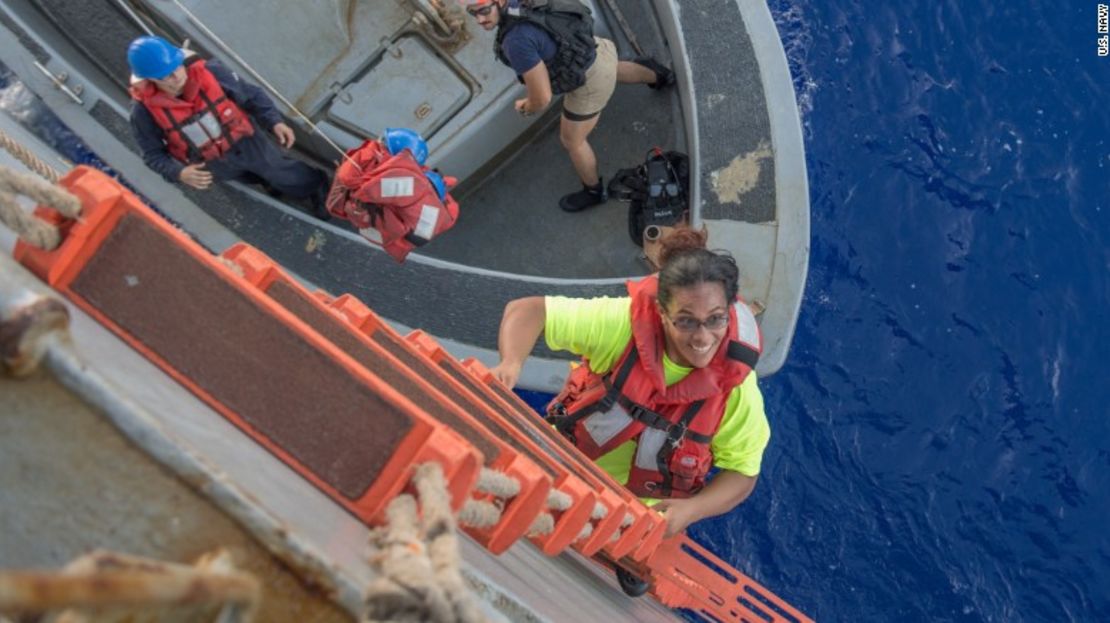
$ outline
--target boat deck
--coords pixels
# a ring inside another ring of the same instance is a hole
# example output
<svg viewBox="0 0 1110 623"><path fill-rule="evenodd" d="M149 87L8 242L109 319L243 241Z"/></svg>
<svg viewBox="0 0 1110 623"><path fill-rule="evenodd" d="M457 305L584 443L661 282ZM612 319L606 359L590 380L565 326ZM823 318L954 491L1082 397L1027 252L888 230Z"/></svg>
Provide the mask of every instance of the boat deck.
<svg viewBox="0 0 1110 623"><path fill-rule="evenodd" d="M627 234L625 205L614 201L579 214L562 213L557 198L579 185L558 139L557 112L510 159L465 181L457 192L462 212L457 226L399 266L341 223L320 223L295 206L280 203L251 186L230 183L204 192L177 188L144 171L129 132L122 90L104 85L103 68L83 59L74 47L98 53L99 65L120 64L125 43L140 33L113 2L68 3L58 0L37 2L66 24L99 24L97 37L85 36L82 29L68 28L65 41L51 41L56 53L39 46L25 28L39 33L52 27L34 8L0 14L7 37L25 44L12 46L5 60L25 81L43 80L26 55L54 70L85 77L85 103L78 107L48 87L36 89L67 124L160 210L217 252L238 238L256 246L303 279L334 294L353 293L402 327L420 327L444 339L460 355L492 360L501 310L511 298L542 294L577 296L621 295L625 278L646 274L647 268ZM767 9L734 0L691 0L680 5L650 0L616 0L643 46L674 65L679 87L663 94L639 85L620 85L591 140L606 179L617 169L638 164L651 146L686 149L699 176L690 192L711 232L710 246L731 249L743 265L741 293L768 309L761 317L766 346L758 371L763 375L777 370L785 358L804 281L808 250L808 206L796 113L790 128L793 100L774 102L763 86L770 79L790 87L788 75L767 77L761 73L760 51L777 38ZM553 390L566 367L541 347L521 378L531 388ZM614 21L608 21L623 58L635 56ZM790 132L776 130L786 138L772 140L777 113L800 145L792 148ZM755 33L764 38L746 36L748 19L763 19ZM778 154L791 149L789 166L783 169ZM780 198L786 176L791 196Z"/></svg>

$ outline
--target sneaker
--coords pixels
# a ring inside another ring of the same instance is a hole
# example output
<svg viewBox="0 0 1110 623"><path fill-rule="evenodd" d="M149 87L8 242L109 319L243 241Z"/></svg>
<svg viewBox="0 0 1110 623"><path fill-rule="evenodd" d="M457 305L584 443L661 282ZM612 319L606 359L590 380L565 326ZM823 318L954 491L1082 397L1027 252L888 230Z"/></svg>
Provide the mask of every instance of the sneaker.
<svg viewBox="0 0 1110 623"><path fill-rule="evenodd" d="M652 57L641 57L634 60L633 62L654 71L656 77L655 82L648 85L650 89L661 90L667 88L673 85L675 81L674 72Z"/></svg>
<svg viewBox="0 0 1110 623"><path fill-rule="evenodd" d="M621 567L617 566L615 569L616 577L621 588L629 597L639 597L643 595L651 588L649 583Z"/></svg>
<svg viewBox="0 0 1110 623"><path fill-rule="evenodd" d="M598 184L592 187L583 185L582 190L564 196L559 200L559 205L562 210L569 212L578 212L594 206L602 204L606 202L608 198L608 194L603 182L600 178Z"/></svg>

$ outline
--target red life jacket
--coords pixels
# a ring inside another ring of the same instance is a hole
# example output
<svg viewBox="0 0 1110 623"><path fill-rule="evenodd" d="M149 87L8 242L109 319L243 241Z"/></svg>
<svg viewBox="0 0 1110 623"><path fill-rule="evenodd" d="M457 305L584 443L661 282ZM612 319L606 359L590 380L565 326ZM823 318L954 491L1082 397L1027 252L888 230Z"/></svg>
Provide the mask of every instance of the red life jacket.
<svg viewBox="0 0 1110 623"><path fill-rule="evenodd" d="M667 388L662 361L665 345L662 321L656 307L657 277L653 276L627 284L632 300L632 339L611 372L601 376L590 371L587 360L572 371L563 390L548 407L548 420L592 460L635 438L637 446L627 486L635 495L654 498L687 497L701 490L713 462L710 443L721 422L730 392L746 378L757 362L762 346L761 334L752 311L740 298L730 307L728 333L708 367L694 369L688 376Z"/></svg>
<svg viewBox="0 0 1110 623"><path fill-rule="evenodd" d="M327 201L328 210L332 215L351 221L365 238L383 249L399 262L403 262L408 253L451 228L458 218L458 203L447 193L442 201L436 189L425 175L429 169L419 164L407 150L392 156L377 140L368 140L359 147L347 152L347 156L338 168ZM443 177L448 188L455 184L455 178Z"/></svg>
<svg viewBox="0 0 1110 623"><path fill-rule="evenodd" d="M144 80L132 86L130 92L133 98L143 104L163 132L168 152L177 160L188 163L206 162L223 157L240 138L252 136L254 129L249 118L235 102L228 98L216 79L205 66L205 60L192 56L184 61L188 78L181 94L176 97L163 92L151 80Z"/></svg>

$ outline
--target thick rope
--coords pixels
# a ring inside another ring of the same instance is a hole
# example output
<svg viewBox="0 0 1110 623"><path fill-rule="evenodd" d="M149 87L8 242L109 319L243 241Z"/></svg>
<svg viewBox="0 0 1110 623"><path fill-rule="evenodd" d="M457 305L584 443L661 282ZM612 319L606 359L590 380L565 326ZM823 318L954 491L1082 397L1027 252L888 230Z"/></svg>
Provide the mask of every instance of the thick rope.
<svg viewBox="0 0 1110 623"><path fill-rule="evenodd" d="M519 482L511 477L492 469L482 467L475 489L480 492L493 495L497 497L506 499L514 497L520 493L521 486Z"/></svg>
<svg viewBox="0 0 1110 623"><path fill-rule="evenodd" d="M0 191L24 195L37 202L53 208L68 218L75 218L80 215L81 206L80 201L73 195L67 191L53 184L28 174L21 173L10 168L0 166Z"/></svg>
<svg viewBox="0 0 1110 623"><path fill-rule="evenodd" d="M457 519L459 523L470 528L481 529L492 527L500 521L504 504L500 501L511 498L519 494L521 487L517 480L505 474L492 469L482 467L475 488L476 492L493 496L498 499L494 502L475 500L468 500L460 511Z"/></svg>
<svg viewBox="0 0 1110 623"><path fill-rule="evenodd" d="M387 506L387 525L375 531L373 538L381 553L371 561L382 575L368 587L366 621L424 621L450 623L471 623L485 620L473 601L459 570L459 557L455 518L451 512L446 481L439 466L430 463L417 466L413 480L420 499L420 508L418 513L416 498L407 494L399 496Z"/></svg>
<svg viewBox="0 0 1110 623"><path fill-rule="evenodd" d="M4 131L0 129L0 146L16 158L28 168L52 183L56 183L60 179L61 174L36 155L28 148Z"/></svg>
<svg viewBox="0 0 1110 623"><path fill-rule="evenodd" d="M465 526L476 529L483 529L495 526L501 519L502 513L501 509L494 504L486 501L468 500L461 509L457 518L458 522Z"/></svg>
<svg viewBox="0 0 1110 623"><path fill-rule="evenodd" d="M0 192L0 221L17 234L26 243L40 249L47 250L54 250L60 243L61 237L56 227L52 226L25 212L11 194Z"/></svg>
<svg viewBox="0 0 1110 623"><path fill-rule="evenodd" d="M601 502L597 502L591 514L591 520L599 521L607 517L608 509Z"/></svg>
<svg viewBox="0 0 1110 623"><path fill-rule="evenodd" d="M538 515L531 525L528 532L528 537L533 537L546 536L554 531L555 523L552 513L543 512Z"/></svg>
<svg viewBox="0 0 1110 623"><path fill-rule="evenodd" d="M589 538L592 534L594 528L592 524L588 523L583 526L583 527L579 534L576 538L576 540L584 540Z"/></svg>
<svg viewBox="0 0 1110 623"><path fill-rule="evenodd" d="M51 207L69 218L75 218L79 215L81 207L80 202L76 197L64 190L30 174L21 173L7 167L0 166L0 220L17 234L26 243L45 250L53 250L60 244L61 238L57 228L29 214L21 207L16 199L16 195L23 195L38 203Z"/></svg>
<svg viewBox="0 0 1110 623"><path fill-rule="evenodd" d="M117 616L127 614L141 620L149 620L148 614L170 607L197 609L220 607L219 620L229 623L247 623L253 619L261 593L260 583L256 578L235 568L226 551L208 555L192 566L176 564L101 551L97 551L78 559L59 572L0 571L0 611L11 613L42 614L63 610L57 617L48 620L76 622L86 620L84 612L114 609Z"/></svg>
<svg viewBox="0 0 1110 623"><path fill-rule="evenodd" d="M455 520L450 507L446 480L440 467L432 463L426 463L416 468L416 487L423 502L424 520L426 535L429 540L429 549L437 579L444 588L453 606L456 620L463 622L484 620L471 595L459 570L460 560ZM434 505L427 501L434 500Z"/></svg>
<svg viewBox="0 0 1110 623"><path fill-rule="evenodd" d="M528 536L533 537L544 536L554 531L555 520L553 514L548 512L542 512L535 519L529 529ZM569 495L557 490L550 490L546 501L548 509L561 512L569 509L573 501Z"/></svg>
<svg viewBox="0 0 1110 623"><path fill-rule="evenodd" d="M564 511L571 507L572 502L572 498L567 494L552 488L549 493L547 500L547 504L548 508L558 511Z"/></svg>
<svg viewBox="0 0 1110 623"><path fill-rule="evenodd" d="M601 502L596 502L591 514L590 521L599 521L605 518L608 514L608 510ZM586 523L575 540L584 540L589 538L592 534L595 526L591 523Z"/></svg>
<svg viewBox="0 0 1110 623"><path fill-rule="evenodd" d="M610 539L611 543L619 540L623 535L624 530L633 524L635 520L634 516L630 513L626 513L622 521L618 530L614 532Z"/></svg>

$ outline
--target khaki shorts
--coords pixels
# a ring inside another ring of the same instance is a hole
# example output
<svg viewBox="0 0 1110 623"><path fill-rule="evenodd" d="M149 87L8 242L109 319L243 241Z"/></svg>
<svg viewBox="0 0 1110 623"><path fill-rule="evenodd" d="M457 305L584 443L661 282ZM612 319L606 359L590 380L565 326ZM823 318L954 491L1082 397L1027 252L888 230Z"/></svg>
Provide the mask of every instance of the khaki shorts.
<svg viewBox="0 0 1110 623"><path fill-rule="evenodd" d="M564 95L563 103L564 116L573 121L583 121L597 116L604 108L614 92L617 80L617 66L618 60L615 45L610 39L595 37L597 45L595 62L586 70L586 81L582 86Z"/></svg>

